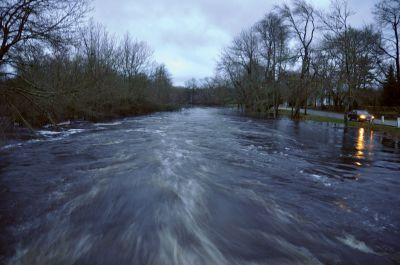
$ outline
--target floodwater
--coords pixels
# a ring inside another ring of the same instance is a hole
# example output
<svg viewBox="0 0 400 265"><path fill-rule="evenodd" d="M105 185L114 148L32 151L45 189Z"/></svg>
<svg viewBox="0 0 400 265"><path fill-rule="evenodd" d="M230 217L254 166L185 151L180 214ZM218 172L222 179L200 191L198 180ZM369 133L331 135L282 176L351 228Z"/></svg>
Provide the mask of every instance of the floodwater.
<svg viewBox="0 0 400 265"><path fill-rule="evenodd" d="M232 110L209 108L193 108L180 111L118 120L107 123L79 123L65 124L62 131L40 130L41 138L27 141L19 141L0 147L0 263L11 264L207 264L400 264L400 144L377 132L317 122L295 122L287 119L263 120L240 116Z"/></svg>

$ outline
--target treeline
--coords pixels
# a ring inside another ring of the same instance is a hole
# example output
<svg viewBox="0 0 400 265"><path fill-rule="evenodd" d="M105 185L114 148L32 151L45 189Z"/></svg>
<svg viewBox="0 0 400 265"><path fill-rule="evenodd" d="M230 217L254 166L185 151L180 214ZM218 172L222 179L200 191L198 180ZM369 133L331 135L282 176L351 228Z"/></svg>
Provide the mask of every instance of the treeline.
<svg viewBox="0 0 400 265"><path fill-rule="evenodd" d="M144 42L136 40L127 33L121 40L109 33L103 26L92 21L84 22L85 15L90 10L85 0L58 0L26 1L5 1L0 6L2 43L0 55L1 85L0 96L1 105L0 114L3 127L7 124L11 125L15 122L29 126L36 126L71 119L97 120L126 115L140 114L160 110L173 109L174 107L187 101L187 94L181 89L174 88L168 71L165 66L153 61L151 48Z"/></svg>
<svg viewBox="0 0 400 265"><path fill-rule="evenodd" d="M226 80L218 76L211 78L205 78L197 80L193 78L189 80L185 83L186 92L188 96L188 103L192 105L209 106L226 106L235 103L235 96L234 92L231 88L228 80Z"/></svg>
<svg viewBox="0 0 400 265"><path fill-rule="evenodd" d="M293 108L293 116L299 116L301 107L306 110L309 106L334 109L340 111L363 106L400 106L400 85L399 44L400 0L380 0L374 7L375 24L355 27L348 23L353 12L348 8L346 1L332 1L329 10L324 11L318 10L309 2L302 0L293 0L290 5L284 4L277 6L249 29L243 31L235 37L231 45L225 48L218 63L217 80L225 80L228 85L225 89L234 91L234 101L246 112L278 113L278 105L286 103Z"/></svg>

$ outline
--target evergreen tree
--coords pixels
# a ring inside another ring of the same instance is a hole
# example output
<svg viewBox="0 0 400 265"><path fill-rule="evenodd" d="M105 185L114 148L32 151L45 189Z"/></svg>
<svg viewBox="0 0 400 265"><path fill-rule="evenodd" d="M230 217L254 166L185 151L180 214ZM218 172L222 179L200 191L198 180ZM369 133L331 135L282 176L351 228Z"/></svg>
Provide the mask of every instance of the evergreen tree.
<svg viewBox="0 0 400 265"><path fill-rule="evenodd" d="M387 106L399 106L400 104L400 86L398 80L396 80L394 72L393 66L390 66L386 78L386 80L383 86L382 99L382 105Z"/></svg>

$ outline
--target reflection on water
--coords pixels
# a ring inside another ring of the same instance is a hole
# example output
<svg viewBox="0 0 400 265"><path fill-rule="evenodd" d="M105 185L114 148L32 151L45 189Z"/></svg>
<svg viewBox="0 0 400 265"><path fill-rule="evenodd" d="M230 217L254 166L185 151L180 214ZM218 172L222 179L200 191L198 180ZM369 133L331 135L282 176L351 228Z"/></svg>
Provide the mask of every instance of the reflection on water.
<svg viewBox="0 0 400 265"><path fill-rule="evenodd" d="M358 128L357 133L357 135L355 147L355 153L354 157L359 160L353 163L357 166L362 166L365 159L371 160L373 155L374 143L374 131L370 130L366 132L365 128Z"/></svg>
<svg viewBox="0 0 400 265"><path fill-rule="evenodd" d="M374 146L373 145L373 141L374 131L371 130L370 133L370 139L369 137L370 143L370 147Z"/></svg>
<svg viewBox="0 0 400 265"><path fill-rule="evenodd" d="M365 132L364 128L359 128L358 133L358 135L356 145L356 151L357 149L356 156L357 158L362 159L364 158L365 140L364 137Z"/></svg>

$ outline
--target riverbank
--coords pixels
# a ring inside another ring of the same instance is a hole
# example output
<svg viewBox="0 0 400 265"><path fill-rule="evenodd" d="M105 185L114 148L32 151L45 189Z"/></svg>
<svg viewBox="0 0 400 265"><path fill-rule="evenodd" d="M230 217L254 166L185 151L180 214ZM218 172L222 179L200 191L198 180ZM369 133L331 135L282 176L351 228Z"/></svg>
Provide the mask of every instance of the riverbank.
<svg viewBox="0 0 400 265"><path fill-rule="evenodd" d="M70 124L78 122L107 122L122 118L148 115L153 113L175 111L181 109L182 105L162 104L137 104L132 106L129 108L120 108L119 110L107 113L103 112L91 112L81 113L81 115L64 115L56 119L47 120L25 121L19 120L15 121L10 117L3 118L0 123L0 146L6 144L8 140L27 140L38 137L37 131L42 129L58 131L62 131L64 126Z"/></svg>
<svg viewBox="0 0 400 265"><path fill-rule="evenodd" d="M363 128L367 128L376 131L380 131L391 135L396 137L400 137L400 128L398 128L391 126L376 124L374 124L366 122L360 122L348 121L346 126L358 128L362 127ZM332 117L328 117L315 115L306 114L308 115L301 114L299 120L307 120L321 122L325 122L339 124L345 124L344 119L340 119ZM286 110L280 109L278 114L282 116L286 116L290 117L291 116L291 112L290 110Z"/></svg>

